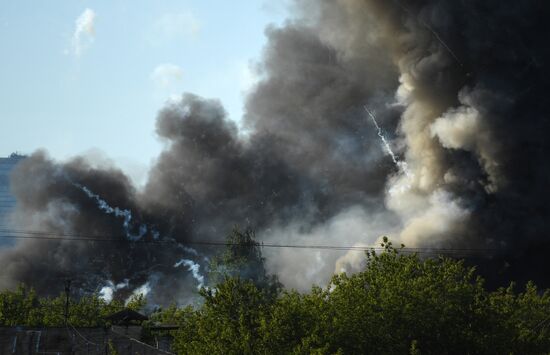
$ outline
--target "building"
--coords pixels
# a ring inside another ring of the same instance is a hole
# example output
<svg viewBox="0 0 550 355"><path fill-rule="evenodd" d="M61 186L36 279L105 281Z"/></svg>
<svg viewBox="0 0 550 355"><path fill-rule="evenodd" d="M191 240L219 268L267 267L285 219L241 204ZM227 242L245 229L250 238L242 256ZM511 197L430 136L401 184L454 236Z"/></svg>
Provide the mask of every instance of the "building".
<svg viewBox="0 0 550 355"><path fill-rule="evenodd" d="M111 326L99 327L81 327L77 328L68 323L65 327L27 327L23 326L11 327L0 327L0 354L23 355L55 354L60 355L103 355L107 354L128 355L174 355L170 351L170 344L154 337L155 347L142 341L142 323L149 319L145 316L132 310L126 309L105 318Z"/></svg>
<svg viewBox="0 0 550 355"><path fill-rule="evenodd" d="M5 230L9 228L8 218L10 213L15 206L16 201L10 190L10 180L9 178L10 174L18 163L25 158L24 156L14 153L8 157L0 158L0 231ZM10 240L0 239L0 245L11 243Z"/></svg>
<svg viewBox="0 0 550 355"><path fill-rule="evenodd" d="M76 328L69 325L65 327L0 327L0 354L21 355L39 355L46 354L69 355L103 355L107 354L130 355L172 355L174 354L157 348L130 336L119 333L111 328L85 328L81 327Z"/></svg>

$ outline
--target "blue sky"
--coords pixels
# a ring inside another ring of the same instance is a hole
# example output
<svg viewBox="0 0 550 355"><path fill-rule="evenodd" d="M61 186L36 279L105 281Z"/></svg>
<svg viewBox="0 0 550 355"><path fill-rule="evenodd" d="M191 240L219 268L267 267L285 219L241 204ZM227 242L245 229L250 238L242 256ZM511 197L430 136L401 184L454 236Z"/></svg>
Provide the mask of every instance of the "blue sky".
<svg viewBox="0 0 550 355"><path fill-rule="evenodd" d="M149 165L163 147L154 134L155 114L170 96L190 91L202 96L219 98L233 119L239 120L242 113L243 93L254 79L248 64L260 59L265 40L264 29L269 24L281 24L286 16L285 1L273 2L261 0L234 1L176 0L134 1L129 0L77 1L40 1L19 0L0 2L0 131L0 157L15 151L30 153L39 148L45 148L53 158L63 159L89 151L100 151L122 165Z"/></svg>

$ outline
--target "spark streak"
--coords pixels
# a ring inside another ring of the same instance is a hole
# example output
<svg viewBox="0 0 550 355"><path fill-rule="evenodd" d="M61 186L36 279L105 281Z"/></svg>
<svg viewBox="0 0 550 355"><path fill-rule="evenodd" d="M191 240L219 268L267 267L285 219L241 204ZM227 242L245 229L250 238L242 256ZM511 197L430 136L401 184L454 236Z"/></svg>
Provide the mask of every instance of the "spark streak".
<svg viewBox="0 0 550 355"><path fill-rule="evenodd" d="M364 106L365 111L367 112L375 126L377 130L377 134L381 140L387 152L391 157L395 165L399 167L399 161L394 153L391 148L388 142L383 134L381 127L378 124L376 120L375 116L372 111L369 110L367 106Z"/></svg>
<svg viewBox="0 0 550 355"><path fill-rule="evenodd" d="M376 120L374 113L365 105L364 108L370 117L377 130L377 134L381 140L386 151L391 157L393 162L398 169L403 172L406 176L410 178L411 174L409 170L406 162L400 161L396 154L392 150L390 145L385 137L381 128Z"/></svg>
<svg viewBox="0 0 550 355"><path fill-rule="evenodd" d="M419 18L419 22L426 28L431 32L434 37L448 52L456 61L461 67L464 67L463 63L462 63L458 57L452 50L439 35L431 26L429 26L427 22L422 19ZM394 0L394 2L400 6L403 10L412 15L413 13L404 5L398 0Z"/></svg>
<svg viewBox="0 0 550 355"><path fill-rule="evenodd" d="M451 55L461 67L464 67L463 63L460 60L457 56L452 50L443 40L436 31L435 31L423 20L421 20L421 22L433 35L443 46Z"/></svg>

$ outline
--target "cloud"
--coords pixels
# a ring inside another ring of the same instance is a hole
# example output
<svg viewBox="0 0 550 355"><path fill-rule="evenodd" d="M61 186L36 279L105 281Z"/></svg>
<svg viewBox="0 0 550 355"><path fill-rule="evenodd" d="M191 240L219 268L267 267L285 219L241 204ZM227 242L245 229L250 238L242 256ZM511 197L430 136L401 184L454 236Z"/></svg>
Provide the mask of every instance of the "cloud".
<svg viewBox="0 0 550 355"><path fill-rule="evenodd" d="M246 94L250 92L254 88L261 78L259 74L257 69L255 68L253 63L242 63L239 68L239 86L242 92Z"/></svg>
<svg viewBox="0 0 550 355"><path fill-rule="evenodd" d="M149 34L149 40L153 43L157 43L162 41L166 41L185 38L192 38L200 31L201 25L197 18L191 12L183 12L181 13L168 13L163 15L156 21L155 21Z"/></svg>
<svg viewBox="0 0 550 355"><path fill-rule="evenodd" d="M181 82L183 75L183 70L178 66L174 64L168 63L164 63L157 66L153 71L150 76L151 80L155 83L155 85L163 89L169 89L174 87L177 83Z"/></svg>
<svg viewBox="0 0 550 355"><path fill-rule="evenodd" d="M80 56L83 50L93 42L95 31L94 29L96 13L90 8L86 8L80 16L76 19L75 24L75 29L72 38L72 52L78 57Z"/></svg>

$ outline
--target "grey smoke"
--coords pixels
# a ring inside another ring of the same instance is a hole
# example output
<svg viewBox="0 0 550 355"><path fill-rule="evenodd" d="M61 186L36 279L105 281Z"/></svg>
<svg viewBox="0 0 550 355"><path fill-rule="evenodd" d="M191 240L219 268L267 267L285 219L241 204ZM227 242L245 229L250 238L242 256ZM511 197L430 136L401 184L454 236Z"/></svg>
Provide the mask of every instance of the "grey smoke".
<svg viewBox="0 0 550 355"><path fill-rule="evenodd" d="M22 163L11 179L18 202L15 219L19 228L79 234L112 236L117 242L107 245L29 240L0 251L0 264L7 278L0 279L0 287L10 287L21 280L35 286L44 293L56 279L68 275L81 275L83 288L97 289L129 280L128 286L112 292L129 292L148 284L152 303L168 302L167 295L183 300L193 296L197 282L190 271L172 266L184 258L206 270L214 248L196 248L196 254L184 249L190 241L223 240L234 224L255 229L261 241L303 244L372 245L383 233L411 247L492 248L495 252L476 262L495 285L508 278L524 281L530 278L547 287L549 194L547 184L550 166L544 163L550 151L547 136L549 121L545 103L549 76L545 66L550 50L545 45L550 6L540 1L400 1L303 1L295 2L296 13L282 28L267 28L268 42L258 69L260 79L247 98L243 121L247 134L243 136L218 101L185 94L179 101L169 103L158 113L156 131L168 146L159 156L143 189L136 189L120 169L95 167L81 157L60 165L39 151ZM312 282L324 284L333 272L355 271L362 262L354 253L272 250L266 252L268 270L279 275L286 286L306 290ZM91 196L67 181L67 176L111 205L133 213L128 231L139 234L139 225L150 225L142 240L174 241L175 248L135 243L125 237L121 219L103 212ZM375 126L365 118L364 104L373 110L389 144L408 170L396 167L382 146Z"/></svg>

